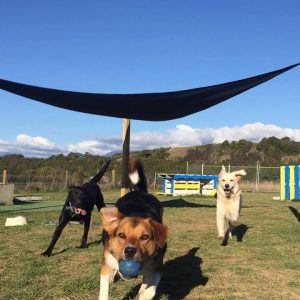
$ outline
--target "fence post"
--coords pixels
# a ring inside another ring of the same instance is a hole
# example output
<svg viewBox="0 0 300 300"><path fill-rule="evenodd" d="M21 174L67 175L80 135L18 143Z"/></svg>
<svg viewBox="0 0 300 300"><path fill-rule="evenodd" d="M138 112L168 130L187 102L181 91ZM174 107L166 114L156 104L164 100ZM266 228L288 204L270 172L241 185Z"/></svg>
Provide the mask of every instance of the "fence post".
<svg viewBox="0 0 300 300"><path fill-rule="evenodd" d="M186 165L186 174L190 173L189 172L189 164L187 160Z"/></svg>
<svg viewBox="0 0 300 300"><path fill-rule="evenodd" d="M68 185L68 170L66 170L65 173L65 186L67 189Z"/></svg>
<svg viewBox="0 0 300 300"><path fill-rule="evenodd" d="M155 175L153 185L153 189L156 190L156 172Z"/></svg>
<svg viewBox="0 0 300 300"><path fill-rule="evenodd" d="M116 184L115 169L112 169L111 171L112 175L112 185L114 188Z"/></svg>
<svg viewBox="0 0 300 300"><path fill-rule="evenodd" d="M231 169L230 171L231 167L229 163L228 168L228 172L231 172Z"/></svg>
<svg viewBox="0 0 300 300"><path fill-rule="evenodd" d="M204 164L202 162L201 169L201 175L204 175Z"/></svg>
<svg viewBox="0 0 300 300"><path fill-rule="evenodd" d="M259 162L257 162L256 177L256 192L260 191L259 190L259 181L260 181L259 177L260 173L259 175L260 171L260 166Z"/></svg>
<svg viewBox="0 0 300 300"><path fill-rule="evenodd" d="M8 173L7 175L7 170L3 170L3 184L6 184L7 183L7 179L8 175L7 177Z"/></svg>

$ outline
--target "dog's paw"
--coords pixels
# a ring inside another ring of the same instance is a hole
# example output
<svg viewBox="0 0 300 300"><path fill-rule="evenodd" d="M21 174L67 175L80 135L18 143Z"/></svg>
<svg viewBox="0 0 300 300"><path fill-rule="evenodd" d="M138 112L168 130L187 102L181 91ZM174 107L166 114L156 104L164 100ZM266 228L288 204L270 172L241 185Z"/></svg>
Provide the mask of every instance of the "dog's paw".
<svg viewBox="0 0 300 300"><path fill-rule="evenodd" d="M238 226L240 224L236 221L233 221L231 222L233 226Z"/></svg>
<svg viewBox="0 0 300 300"><path fill-rule="evenodd" d="M223 241L225 237L223 236L218 236L218 239L222 241Z"/></svg>
<svg viewBox="0 0 300 300"><path fill-rule="evenodd" d="M156 291L156 287L152 286L151 286L147 288L141 292L138 296L138 300L149 300L153 299L153 298L155 295Z"/></svg>
<svg viewBox="0 0 300 300"><path fill-rule="evenodd" d="M48 257L51 255L51 252L45 251L41 253L41 256Z"/></svg>
<svg viewBox="0 0 300 300"><path fill-rule="evenodd" d="M82 249L88 248L88 246L85 242L84 244L82 244L78 247Z"/></svg>
<svg viewBox="0 0 300 300"><path fill-rule="evenodd" d="M113 270L110 272L109 279L109 283L112 283L118 280L119 278L119 273L118 275L117 270Z"/></svg>

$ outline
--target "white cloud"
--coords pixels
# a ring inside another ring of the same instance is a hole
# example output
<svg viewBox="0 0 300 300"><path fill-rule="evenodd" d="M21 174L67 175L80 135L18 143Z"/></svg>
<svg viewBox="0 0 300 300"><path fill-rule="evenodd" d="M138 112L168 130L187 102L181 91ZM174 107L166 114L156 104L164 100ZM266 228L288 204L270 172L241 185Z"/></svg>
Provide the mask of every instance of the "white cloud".
<svg viewBox="0 0 300 300"><path fill-rule="evenodd" d="M240 126L233 127L209 128L201 129L192 127L188 125L182 124L177 125L176 127L165 132L148 131L137 133L131 133L131 150L151 149L161 147L169 147L190 146L216 143L220 143L227 139L229 142L244 139L254 142L259 142L262 138L267 137L275 136L278 138L282 138L287 136L296 141L300 141L300 129L282 128L275 125L267 125L257 122L259 123L247 124ZM102 155L110 151L121 150L122 140L117 138L100 138L93 141L84 141L77 144L70 145L69 150L75 152L87 152Z"/></svg>
<svg viewBox="0 0 300 300"><path fill-rule="evenodd" d="M236 141L243 139L258 143L262 138L274 136L278 138L289 137L293 140L300 141L300 129L284 128L274 125L268 125L259 123L247 124L242 126L199 129L201 128L192 128L190 125L180 124L173 128L164 132L154 131L148 131L136 133L131 133L131 150L151 149L161 147L167 147L190 146L216 143L220 143L225 140L232 141ZM112 151L121 151L122 147L122 137L99 138L92 140L81 141L77 143L69 144L68 149L62 149L57 146L46 138L42 137L31 137L24 134L19 134L14 142L0 141L0 155L12 153L19 153L29 157L47 157L51 155L62 153L65 154L69 152L89 153L93 154L102 155Z"/></svg>
<svg viewBox="0 0 300 300"><path fill-rule="evenodd" d="M71 144L67 147L69 152L81 153L85 153L87 152L91 154L98 155L104 155L109 152L114 151L118 151L121 149L122 145L122 139L117 137L114 137L110 138L101 138L94 140L81 141L81 142L75 144Z"/></svg>
<svg viewBox="0 0 300 300"><path fill-rule="evenodd" d="M28 157L38 157L43 158L62 153L65 153L65 151L57 146L52 142L51 142L46 138L38 136L39 137L33 137L23 134L21 134L16 137L16 141L12 142L8 142L6 141L0 140L0 155L15 154L21 154Z"/></svg>
<svg viewBox="0 0 300 300"><path fill-rule="evenodd" d="M27 145L34 145L35 147L47 149L51 149L55 147L55 144L51 142L46 138L40 137L41 136L33 137L23 134L19 134L16 139L16 143L22 145L20 144Z"/></svg>

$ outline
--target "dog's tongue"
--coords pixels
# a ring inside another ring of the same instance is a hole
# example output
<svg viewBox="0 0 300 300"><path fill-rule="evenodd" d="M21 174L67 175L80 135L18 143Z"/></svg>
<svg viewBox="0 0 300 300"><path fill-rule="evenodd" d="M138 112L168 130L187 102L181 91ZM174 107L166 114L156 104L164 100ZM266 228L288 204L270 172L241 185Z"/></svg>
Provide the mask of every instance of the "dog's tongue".
<svg viewBox="0 0 300 300"><path fill-rule="evenodd" d="M80 213L83 215L86 215L86 211L82 209L81 209Z"/></svg>
<svg viewBox="0 0 300 300"><path fill-rule="evenodd" d="M76 208L76 212L79 214L84 215L86 215L86 211L85 210L80 208Z"/></svg>
<svg viewBox="0 0 300 300"><path fill-rule="evenodd" d="M231 190L229 189L228 189L224 190L224 191L227 197L231 195Z"/></svg>

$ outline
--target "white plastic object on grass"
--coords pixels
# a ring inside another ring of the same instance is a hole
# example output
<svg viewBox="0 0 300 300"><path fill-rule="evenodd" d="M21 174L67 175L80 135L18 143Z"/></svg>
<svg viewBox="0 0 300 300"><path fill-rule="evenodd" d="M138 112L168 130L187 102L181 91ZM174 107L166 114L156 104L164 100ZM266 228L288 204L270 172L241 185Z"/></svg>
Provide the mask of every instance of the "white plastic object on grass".
<svg viewBox="0 0 300 300"><path fill-rule="evenodd" d="M27 220L26 217L22 216L18 216L16 217L6 218L5 226L16 226L25 225L27 224Z"/></svg>

